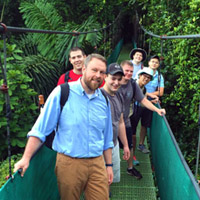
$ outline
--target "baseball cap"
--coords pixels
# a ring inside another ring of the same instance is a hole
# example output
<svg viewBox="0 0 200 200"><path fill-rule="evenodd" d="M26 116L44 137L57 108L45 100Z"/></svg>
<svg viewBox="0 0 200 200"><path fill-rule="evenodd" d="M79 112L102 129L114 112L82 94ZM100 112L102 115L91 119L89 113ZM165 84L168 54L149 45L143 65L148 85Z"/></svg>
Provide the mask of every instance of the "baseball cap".
<svg viewBox="0 0 200 200"><path fill-rule="evenodd" d="M117 63L111 63L107 68L107 74L115 75L115 74L119 73L123 75L124 77L124 73L122 67Z"/></svg>
<svg viewBox="0 0 200 200"><path fill-rule="evenodd" d="M151 80L153 80L153 70L152 69L148 67L145 67L138 72L138 77L139 79L139 75L143 74L147 74L151 76Z"/></svg>

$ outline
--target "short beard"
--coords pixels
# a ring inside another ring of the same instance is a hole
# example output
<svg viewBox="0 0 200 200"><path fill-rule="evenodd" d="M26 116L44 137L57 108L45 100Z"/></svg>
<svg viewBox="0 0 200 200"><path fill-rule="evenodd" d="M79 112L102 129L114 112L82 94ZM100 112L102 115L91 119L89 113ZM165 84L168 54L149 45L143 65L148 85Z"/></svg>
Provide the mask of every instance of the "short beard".
<svg viewBox="0 0 200 200"><path fill-rule="evenodd" d="M103 81L100 81L100 82L96 84L92 84L90 80L89 82L86 77L83 77L83 80L85 84L88 88L89 90L94 91L100 87Z"/></svg>

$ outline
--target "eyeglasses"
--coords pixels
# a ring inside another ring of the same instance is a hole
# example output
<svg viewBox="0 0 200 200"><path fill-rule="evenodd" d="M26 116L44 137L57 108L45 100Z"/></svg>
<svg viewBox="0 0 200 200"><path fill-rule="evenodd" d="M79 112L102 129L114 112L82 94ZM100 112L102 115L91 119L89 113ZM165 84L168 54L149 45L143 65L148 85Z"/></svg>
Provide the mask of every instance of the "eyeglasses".
<svg viewBox="0 0 200 200"><path fill-rule="evenodd" d="M152 77L145 74L142 75L145 77L145 78L150 80L151 78Z"/></svg>

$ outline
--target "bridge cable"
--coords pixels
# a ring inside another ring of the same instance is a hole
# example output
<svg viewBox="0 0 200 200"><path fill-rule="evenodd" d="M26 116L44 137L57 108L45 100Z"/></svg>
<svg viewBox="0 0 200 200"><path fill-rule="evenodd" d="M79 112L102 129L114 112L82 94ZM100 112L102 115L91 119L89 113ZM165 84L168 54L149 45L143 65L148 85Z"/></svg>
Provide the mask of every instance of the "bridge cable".
<svg viewBox="0 0 200 200"><path fill-rule="evenodd" d="M9 167L9 176L8 178L12 177L11 164L11 147L10 130L10 126L11 112L10 101L10 97L8 92L5 92L6 108L6 113L7 129L7 135L8 151ZM7 81L6 68L7 63L6 60L7 56L6 45L6 26L4 25L5 27L3 37L3 44L4 60L4 67L1 61L1 59L0 58L0 63L2 71L4 82L3 80L4 85L8 86L7 85Z"/></svg>
<svg viewBox="0 0 200 200"><path fill-rule="evenodd" d="M44 30L35 29L23 28L8 26L7 27L4 23L0 22L0 33L4 34L3 35L3 39L4 43L3 45L4 55L4 68L1 61L1 59L0 58L0 63L3 75L4 80L4 84L7 86L6 64L7 53L6 50L6 32L29 32L36 33L55 34L70 34L74 36L76 36L75 43L77 45L80 33L81 34L96 33L96 32L109 30L113 24L117 21L121 13L120 12L113 22L102 28L98 29L96 29L84 32L79 32L75 31L71 32L60 31ZM12 178L13 180L11 165L11 148L10 129L11 110L10 103L10 98L8 92L5 93L6 104L6 108L7 128L7 136L8 148L9 168L9 177L7 178Z"/></svg>

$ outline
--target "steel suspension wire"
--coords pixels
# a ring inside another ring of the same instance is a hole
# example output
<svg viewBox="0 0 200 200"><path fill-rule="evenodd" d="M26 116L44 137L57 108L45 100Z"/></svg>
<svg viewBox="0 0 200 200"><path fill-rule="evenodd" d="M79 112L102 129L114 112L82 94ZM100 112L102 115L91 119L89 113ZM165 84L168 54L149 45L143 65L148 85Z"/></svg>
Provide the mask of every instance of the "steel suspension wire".
<svg viewBox="0 0 200 200"><path fill-rule="evenodd" d="M183 35L179 35L171 36L164 35L160 36L155 34L151 32L146 30L139 22L138 14L136 11L136 17L138 21L138 23L143 31L144 31L144 33L148 34L153 37L160 38L161 40L161 63L163 59L163 40L168 39L191 39L200 38L200 34ZM199 129L199 135L197 151L196 167L195 176L197 180L199 164L200 146L200 101L199 103L199 119L198 123Z"/></svg>
<svg viewBox="0 0 200 200"><path fill-rule="evenodd" d="M196 167L195 176L197 181L198 171L199 166L198 168L199 165L199 161L200 147L200 101L199 103L199 120L198 120L199 134L198 143L197 152Z"/></svg>
<svg viewBox="0 0 200 200"><path fill-rule="evenodd" d="M0 23L1 26L0 27L0 32L4 32L6 27L6 31L9 32L25 32L40 33L57 34L64 34L77 35L77 36L81 34L95 33L98 32L102 31L109 28L111 26L117 21L121 13L119 13L117 17L116 17L112 23L110 23L105 27L99 29L95 29L83 32L74 31L70 32L64 31L58 31L48 30L36 29L24 28L8 26L4 26L6 25L2 23Z"/></svg>
<svg viewBox="0 0 200 200"><path fill-rule="evenodd" d="M11 115L10 98L8 92L5 93L6 107L6 111L7 127L7 134L8 150L9 166L9 178L12 177L11 160L11 149L10 132L10 121ZM4 59L4 68L1 61L1 60L0 58L0 63L3 75L4 83L7 87L7 82L6 67L6 63L7 65L6 60L7 55L6 48L6 34L3 34L3 43Z"/></svg>
<svg viewBox="0 0 200 200"><path fill-rule="evenodd" d="M151 50L151 45L152 37L150 35L149 43L148 52L148 56L150 56Z"/></svg>
<svg viewBox="0 0 200 200"><path fill-rule="evenodd" d="M161 78L161 74L159 69L158 74L158 89L159 95L158 95L160 99L160 88ZM161 55L160 66L163 67L163 40L161 40Z"/></svg>
<svg viewBox="0 0 200 200"><path fill-rule="evenodd" d="M139 21L139 17L137 11L136 12L136 18L138 22L139 25L144 32L149 35L157 38L164 39L189 39L196 38L200 38L200 34L183 35L168 36L166 35L157 35L153 33L152 32L147 30L143 27Z"/></svg>
<svg viewBox="0 0 200 200"><path fill-rule="evenodd" d="M194 176L191 171L187 164L181 151L179 147L178 143L177 143L172 131L169 125L165 115L163 116L162 116L167 126L169 133L169 134L171 138L175 148L183 165L188 175L194 186L196 192L200 197L200 191L198 186L196 182L193 181L194 177ZM157 103L159 109L160 108L161 110L161 107L159 103Z"/></svg>
<svg viewBox="0 0 200 200"><path fill-rule="evenodd" d="M143 31L151 36L162 39L189 39L196 38L200 38L200 34L186 35L177 35L173 36L161 35L157 35L149 31L147 31L140 23L141 28Z"/></svg>
<svg viewBox="0 0 200 200"><path fill-rule="evenodd" d="M0 22L0 33L4 34L3 35L3 39L4 43L3 47L4 53L4 68L3 66L0 58L0 64L1 66L4 79L4 84L7 86L6 64L6 59L7 55L6 50L6 32L27 32L36 33L55 34L69 34L75 36L76 36L75 43L77 45L79 35L82 34L95 33L101 31L106 31L106 29L111 28L111 27L118 19L121 13L118 14L118 15L112 23L110 23L105 27L84 32L80 32L74 31L73 32L59 31L45 30L35 29L23 28L17 27L7 26L3 23ZM6 105L6 109L7 127L7 135L8 149L9 167L9 178L12 177L11 160L11 149L10 130L10 123L11 113L10 102L10 98L8 93L5 93Z"/></svg>

